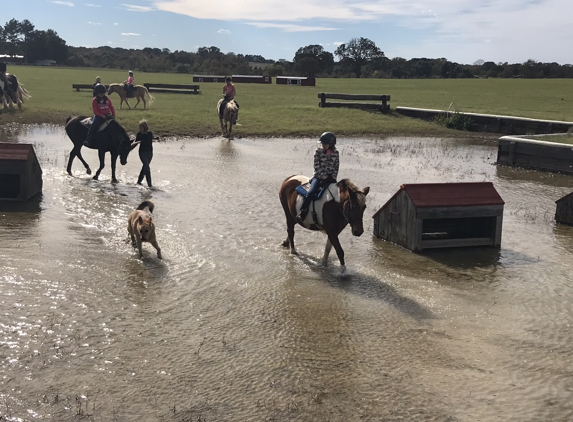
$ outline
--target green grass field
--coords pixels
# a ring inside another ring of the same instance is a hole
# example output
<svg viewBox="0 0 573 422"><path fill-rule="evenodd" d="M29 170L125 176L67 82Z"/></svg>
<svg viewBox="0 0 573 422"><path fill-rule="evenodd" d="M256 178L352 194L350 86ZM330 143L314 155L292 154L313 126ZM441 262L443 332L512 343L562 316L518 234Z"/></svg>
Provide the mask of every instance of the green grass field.
<svg viewBox="0 0 573 422"><path fill-rule="evenodd" d="M388 135L455 136L460 134L433 123L404 117L392 112L388 114L343 108L319 108L318 92L391 94L391 108L403 106L450 110L455 111L507 115L554 120L573 121L573 79L482 79L420 80L353 79L318 79L316 87L303 87L280 85L236 84L237 100L240 105L239 126L234 130L235 136L285 137L290 136L316 136L326 130L345 135ZM22 110L4 111L0 117L0 125L11 122L64 124L66 116L80 114L91 115L91 91L77 92L71 88L73 83L92 83L98 75L105 84L125 81L127 72L118 70L61 68L26 66L12 66L8 69L16 75L33 97L24 103ZM139 119L147 119L151 130L160 135L216 136L221 132L216 111L216 103L222 96L222 83L201 83L200 95L167 94L152 94L156 101L147 109L119 109L119 97L114 94L110 97L117 109L117 120L131 131L136 131ZM192 84L192 75L180 74L135 73L136 84L153 83Z"/></svg>

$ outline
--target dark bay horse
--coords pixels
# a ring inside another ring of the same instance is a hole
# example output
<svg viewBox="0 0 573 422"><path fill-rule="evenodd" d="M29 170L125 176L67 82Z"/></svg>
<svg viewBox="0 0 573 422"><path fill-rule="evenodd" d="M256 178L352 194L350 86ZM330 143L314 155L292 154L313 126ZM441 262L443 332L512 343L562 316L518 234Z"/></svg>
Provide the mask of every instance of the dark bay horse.
<svg viewBox="0 0 573 422"><path fill-rule="evenodd" d="M304 200L295 188L308 182L308 178L301 175L293 175L284 180L279 191L279 198L286 217L288 238L281 244L285 247L290 247L291 254L297 254L294 244L294 228L297 223L310 230L320 230L326 232L327 238L322 264L326 267L331 248L334 247L339 258L343 274L346 270L343 250L339 241L338 236L346 226L350 224L353 236L361 236L363 232L363 215L366 208L366 197L369 192L369 186L361 190L348 179L344 179L335 184L329 185L320 199L310 204L309 212L303 223L298 223L296 217ZM313 214L313 210L316 215L316 222Z"/></svg>
<svg viewBox="0 0 573 422"><path fill-rule="evenodd" d="M230 100L226 105L223 114L223 118L219 117L223 137L228 137L229 141L232 136L232 127L236 122L238 114L238 107L234 101L235 100ZM217 113L219 113L220 107L224 99L220 99L217 105Z"/></svg>
<svg viewBox="0 0 573 422"><path fill-rule="evenodd" d="M31 96L27 90L20 84L16 76L10 73L6 73L6 81L3 81L0 76L0 82L1 100L5 109L8 106L12 108L13 104L17 104L20 109L25 98L26 99L31 98Z"/></svg>
<svg viewBox="0 0 573 422"><path fill-rule="evenodd" d="M128 98L127 91L124 90L123 84L115 83L111 83L108 88L108 95L111 95L113 93L117 93L121 99L120 106L120 110L124 101L127 104L128 108L132 109L127 100L129 98L137 98L137 102L134 107L135 109L142 100L145 109L147 104L146 101L146 96L149 100L148 102L150 106L154 100L154 97L150 95L148 90L145 86L139 85L134 86L132 93Z"/></svg>
<svg viewBox="0 0 573 422"><path fill-rule="evenodd" d="M100 165L93 178L97 180L104 166L105 153L110 151L111 157L112 183L118 183L115 173L117 157L120 156L120 163L123 165L127 164L127 159L129 152L133 149L131 140L125 129L113 119L105 129L94 134L94 143L98 146L91 149L98 149L98 153ZM68 117L66 121L65 131L75 146L71 151L67 167L67 172L71 175L72 162L76 156L80 159L86 169L87 174L91 174L91 169L81 154L81 149L88 133L88 128L80 122L88 117L84 116L78 116L74 117Z"/></svg>

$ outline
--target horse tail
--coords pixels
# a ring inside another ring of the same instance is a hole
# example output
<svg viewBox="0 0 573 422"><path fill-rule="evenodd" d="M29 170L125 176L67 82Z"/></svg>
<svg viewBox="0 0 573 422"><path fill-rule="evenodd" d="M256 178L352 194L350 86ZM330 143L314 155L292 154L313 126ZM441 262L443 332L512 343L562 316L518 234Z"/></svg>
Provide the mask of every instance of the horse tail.
<svg viewBox="0 0 573 422"><path fill-rule="evenodd" d="M154 209L154 204L152 201L148 200L144 201L137 207L137 210L143 210L147 207L148 207L150 212L152 213Z"/></svg>
<svg viewBox="0 0 573 422"><path fill-rule="evenodd" d="M21 83L18 86L18 93L20 100L28 99L32 97L31 96L27 90L23 87Z"/></svg>
<svg viewBox="0 0 573 422"><path fill-rule="evenodd" d="M151 105L155 99L149 92L148 88L146 87L144 87L145 91L145 95L149 98L148 103L149 101L149 105Z"/></svg>
<svg viewBox="0 0 573 422"><path fill-rule="evenodd" d="M72 118L72 117L70 114L66 119L66 126L68 123Z"/></svg>

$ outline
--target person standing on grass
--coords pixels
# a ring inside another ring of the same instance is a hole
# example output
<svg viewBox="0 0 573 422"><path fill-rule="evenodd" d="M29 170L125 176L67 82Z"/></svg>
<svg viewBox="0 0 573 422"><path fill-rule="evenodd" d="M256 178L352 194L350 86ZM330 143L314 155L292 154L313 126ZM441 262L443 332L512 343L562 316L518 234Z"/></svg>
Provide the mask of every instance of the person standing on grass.
<svg viewBox="0 0 573 422"><path fill-rule="evenodd" d="M232 77L226 77L226 83L223 87L223 93L224 99L220 106L219 113L219 117L223 119L223 114L226 104L231 101L235 99L236 92L234 84L232 82ZM237 110L239 109L239 105L236 100L234 101L237 106ZM238 111L237 116L235 120L239 119L238 118Z"/></svg>
<svg viewBox="0 0 573 422"><path fill-rule="evenodd" d="M138 178L137 184L141 185L144 177L149 187L152 187L150 167L150 163L153 157L153 148L152 144L153 140L153 135L148 126L147 120L141 120L139 123L139 130L136 137L136 142L132 145L132 149L139 144L139 156L143 165Z"/></svg>

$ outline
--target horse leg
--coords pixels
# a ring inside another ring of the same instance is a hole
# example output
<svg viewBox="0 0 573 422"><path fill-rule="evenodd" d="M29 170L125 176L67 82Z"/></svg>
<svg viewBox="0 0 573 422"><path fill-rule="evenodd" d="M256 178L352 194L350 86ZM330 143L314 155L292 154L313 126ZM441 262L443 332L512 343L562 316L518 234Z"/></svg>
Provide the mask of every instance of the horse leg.
<svg viewBox="0 0 573 422"><path fill-rule="evenodd" d="M116 170L116 164L118 156L119 155L110 152L111 156L111 161L112 179L112 183L118 183L118 181L116 178L115 172Z"/></svg>
<svg viewBox="0 0 573 422"><path fill-rule="evenodd" d="M146 109L146 101L144 95L142 98L144 109Z"/></svg>
<svg viewBox="0 0 573 422"><path fill-rule="evenodd" d="M98 155L100 163L98 170L97 170L95 176L94 174L93 180L98 180L99 176L101 172L105 166L105 151L101 149L98 150Z"/></svg>
<svg viewBox="0 0 573 422"><path fill-rule="evenodd" d="M220 118L220 123L222 132L222 136L225 137L226 135L226 127L223 122L223 120L224 119Z"/></svg>
<svg viewBox="0 0 573 422"><path fill-rule="evenodd" d="M140 98L138 96L137 98L137 102L134 106L134 110L140 102Z"/></svg>
<svg viewBox="0 0 573 422"><path fill-rule="evenodd" d="M232 130L233 124L231 120L229 123L228 136L229 142L232 138Z"/></svg>
<svg viewBox="0 0 573 422"><path fill-rule="evenodd" d="M81 144L77 145L74 145L74 147L71 152L70 155L67 167L67 173L72 176L72 163L75 157L77 156L77 158L81 161L84 166L86 170L86 172L89 176L91 174L91 170L88 164L83 158L81 153L81 149L82 145Z"/></svg>
<svg viewBox="0 0 573 422"><path fill-rule="evenodd" d="M341 265L342 271L344 273L346 269L344 257L344 252L340 244L338 237L334 235L328 235L328 239L327 243L325 247L325 254L322 262L324 266L327 266L328 259L328 255L330 252L332 245L335 249Z"/></svg>

